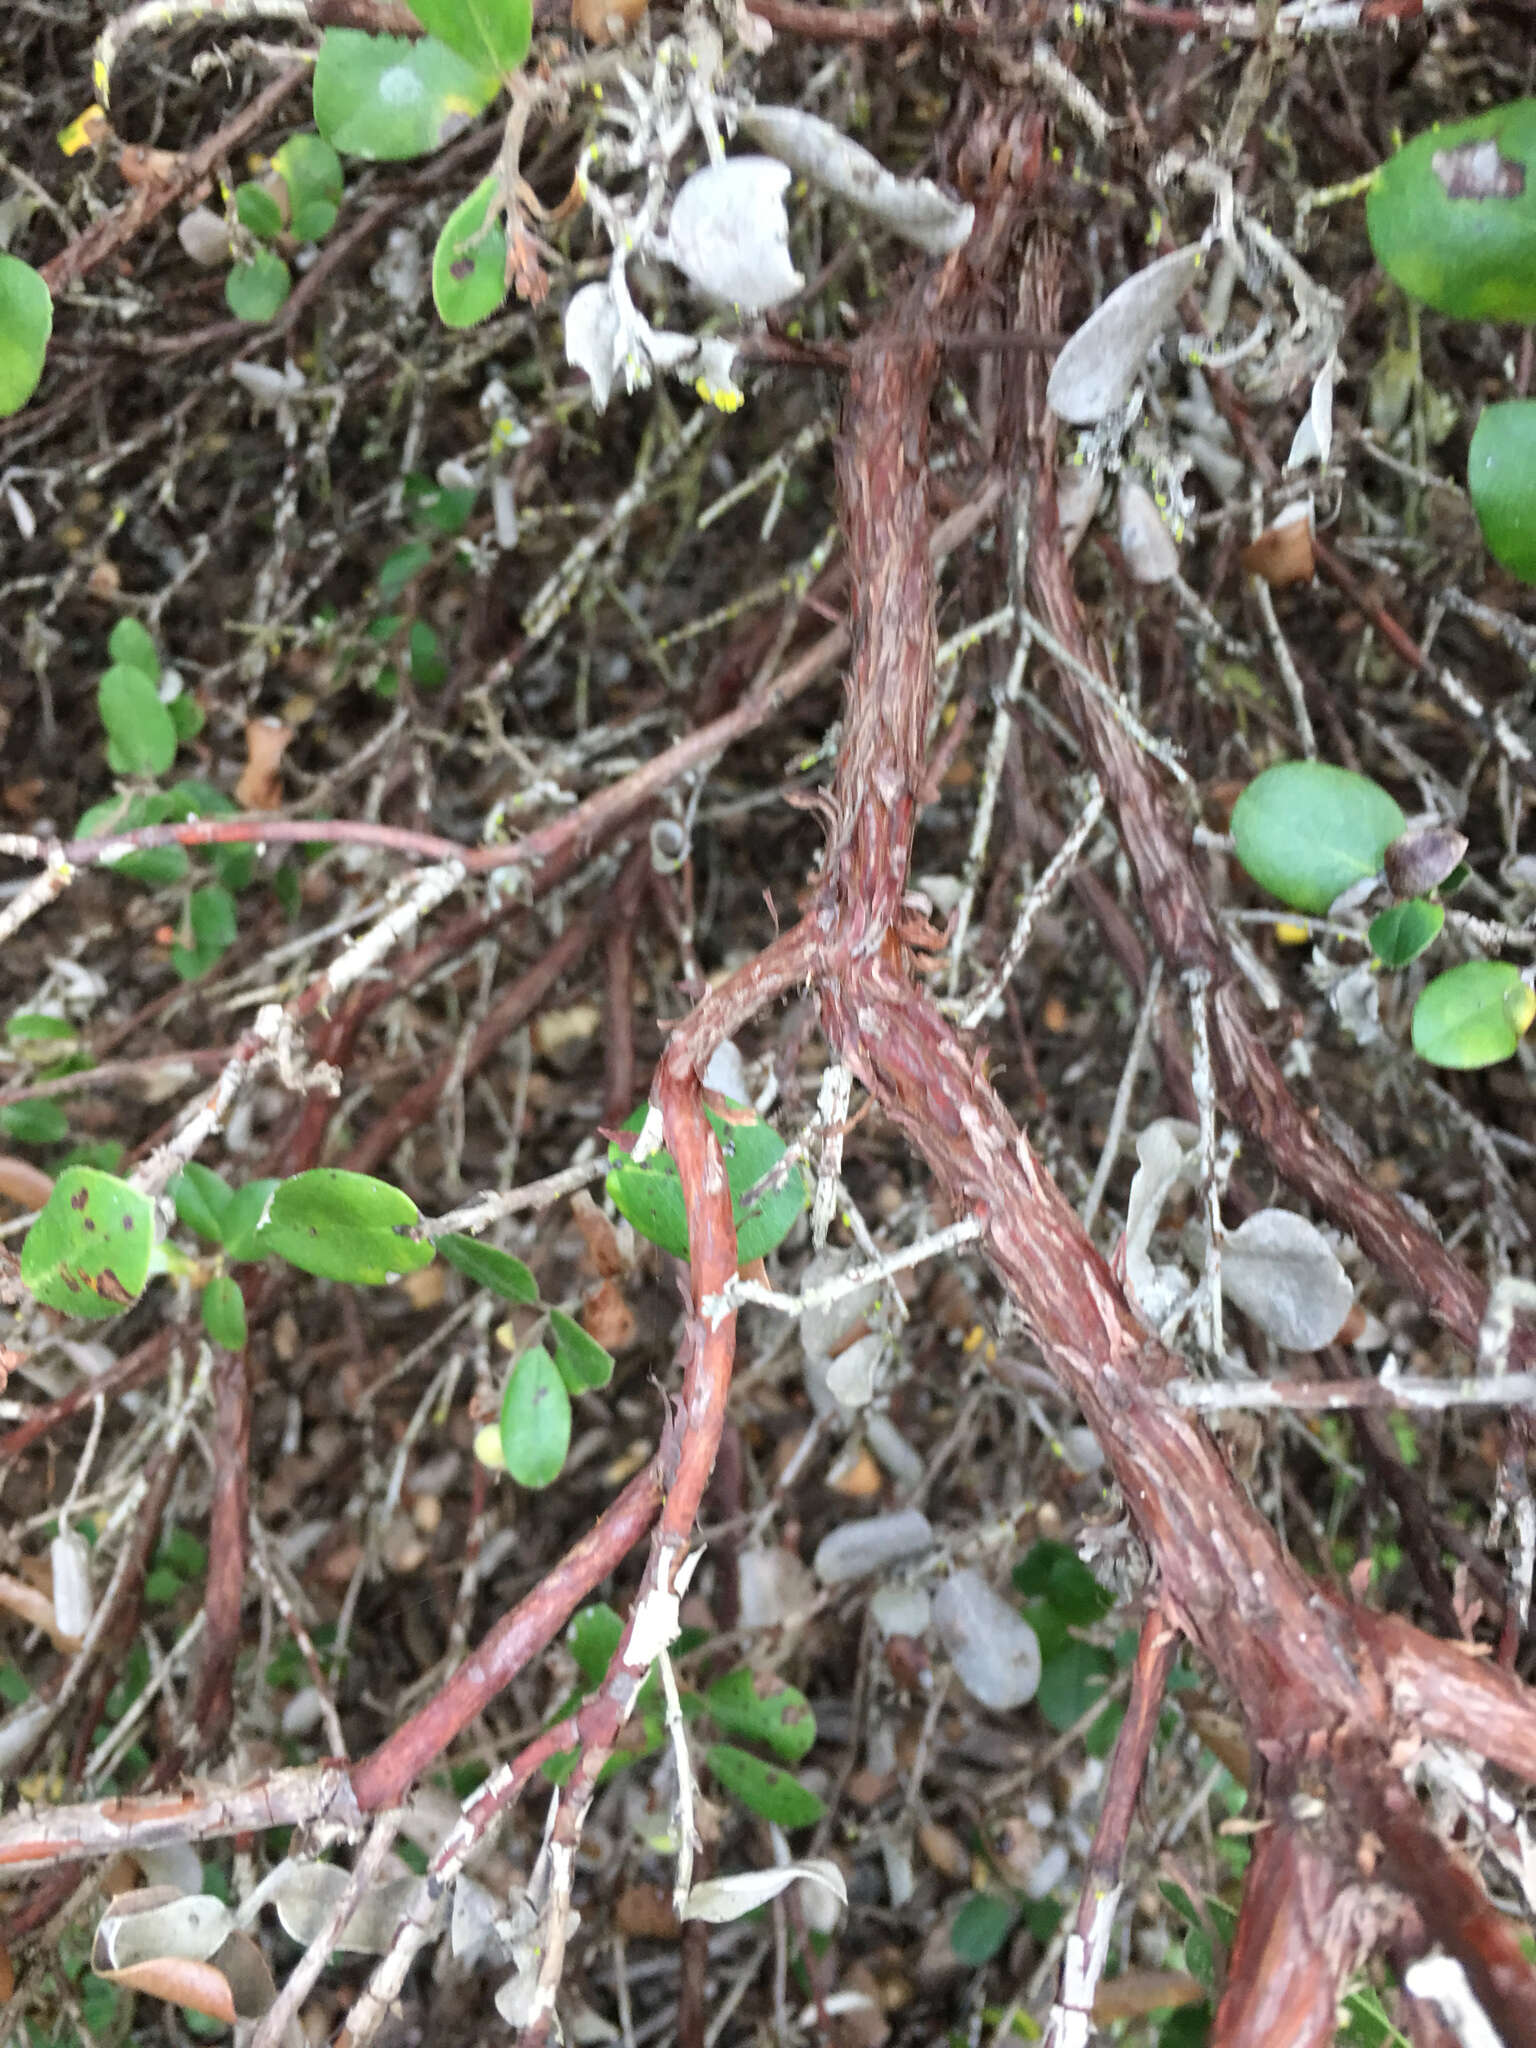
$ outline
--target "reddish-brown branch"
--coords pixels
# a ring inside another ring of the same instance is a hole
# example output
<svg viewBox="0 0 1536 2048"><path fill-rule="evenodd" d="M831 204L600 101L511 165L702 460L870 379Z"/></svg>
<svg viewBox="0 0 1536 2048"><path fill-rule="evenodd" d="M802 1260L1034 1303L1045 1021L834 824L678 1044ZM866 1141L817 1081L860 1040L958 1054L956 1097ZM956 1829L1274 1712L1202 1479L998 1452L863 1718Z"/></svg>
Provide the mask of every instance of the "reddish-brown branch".
<svg viewBox="0 0 1536 2048"><path fill-rule="evenodd" d="M209 1566L204 1605L205 1626L192 1722L197 1755L205 1757L223 1746L233 1715L233 1676L241 1642L241 1621L248 1547L251 1399L248 1351L219 1351L214 1368L214 1411L211 1435L214 1467L209 1539Z"/></svg>
<svg viewBox="0 0 1536 2048"><path fill-rule="evenodd" d="M1211 2048L1330 2048L1336 2036L1338 2000L1342 1986L1381 1930L1371 1925L1360 1889L1346 1890L1336 1857L1282 1822L1255 1837L1226 1985L1214 2022Z"/></svg>

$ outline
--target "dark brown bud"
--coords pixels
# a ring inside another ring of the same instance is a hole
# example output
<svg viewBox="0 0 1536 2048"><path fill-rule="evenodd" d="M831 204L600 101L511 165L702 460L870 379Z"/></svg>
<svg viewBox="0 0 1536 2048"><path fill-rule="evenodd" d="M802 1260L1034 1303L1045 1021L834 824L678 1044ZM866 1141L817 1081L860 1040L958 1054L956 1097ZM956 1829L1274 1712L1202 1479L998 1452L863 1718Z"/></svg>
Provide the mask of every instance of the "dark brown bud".
<svg viewBox="0 0 1536 2048"><path fill-rule="evenodd" d="M1466 836L1448 824L1435 823L1406 830L1385 849L1384 864L1387 880L1395 896L1402 900L1417 897L1434 888L1451 874L1465 855L1469 843Z"/></svg>

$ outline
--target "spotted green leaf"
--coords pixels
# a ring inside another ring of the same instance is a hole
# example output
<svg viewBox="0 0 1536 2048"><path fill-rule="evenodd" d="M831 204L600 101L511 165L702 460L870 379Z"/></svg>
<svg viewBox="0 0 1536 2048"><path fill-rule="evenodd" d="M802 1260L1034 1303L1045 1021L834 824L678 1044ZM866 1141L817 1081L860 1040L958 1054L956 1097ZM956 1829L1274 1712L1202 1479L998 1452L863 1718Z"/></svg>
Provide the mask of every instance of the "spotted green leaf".
<svg viewBox="0 0 1536 2048"><path fill-rule="evenodd" d="M507 237L501 218L488 217L499 182L496 174L487 177L450 215L439 236L433 256L432 283L435 306L446 327L465 328L476 325L498 309L507 297Z"/></svg>
<svg viewBox="0 0 1536 2048"><path fill-rule="evenodd" d="M784 1770L732 1745L720 1744L709 1748L706 1759L709 1770L723 1789L752 1812L787 1829L812 1825L821 1818L826 1809L820 1797Z"/></svg>
<svg viewBox="0 0 1536 2048"><path fill-rule="evenodd" d="M1367 226L1376 259L1405 291L1441 312L1461 319L1536 322L1536 98L1525 98L1418 135L1382 167L1367 197Z"/></svg>
<svg viewBox="0 0 1536 2048"><path fill-rule="evenodd" d="M475 67L431 35L417 42L343 29L326 30L315 69L313 96L315 119L322 134L340 153L370 160L403 160L432 153L465 129L495 97L501 83L494 69Z"/></svg>
<svg viewBox="0 0 1536 2048"><path fill-rule="evenodd" d="M430 1264L435 1248L415 1234L420 1218L415 1204L400 1189L371 1177L332 1167L304 1172L278 1185L257 1237L258 1249L322 1277L359 1284L381 1284Z"/></svg>
<svg viewBox="0 0 1536 2048"><path fill-rule="evenodd" d="M560 1475L569 1447L572 1423L570 1398L555 1361L541 1345L533 1345L518 1356L504 1392L500 1420L502 1450L507 1471L520 1485L536 1490L547 1486Z"/></svg>
<svg viewBox="0 0 1536 2048"><path fill-rule="evenodd" d="M120 1178L92 1168L77 1165L60 1174L49 1200L27 1234L21 1253L21 1281L43 1305L92 1320L116 1315L136 1300L146 1285L154 1239L152 1201Z"/></svg>

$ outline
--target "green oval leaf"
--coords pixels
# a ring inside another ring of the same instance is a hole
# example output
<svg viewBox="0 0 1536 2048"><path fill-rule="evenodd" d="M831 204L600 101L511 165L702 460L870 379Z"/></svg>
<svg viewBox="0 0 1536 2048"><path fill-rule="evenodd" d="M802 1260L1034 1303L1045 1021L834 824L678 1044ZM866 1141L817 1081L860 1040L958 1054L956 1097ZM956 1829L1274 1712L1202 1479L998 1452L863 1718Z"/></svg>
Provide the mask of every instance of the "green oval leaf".
<svg viewBox="0 0 1536 2048"><path fill-rule="evenodd" d="M109 637L108 647L112 663L137 668L157 683L161 673L161 666L154 640L146 628L135 618L125 617L118 620Z"/></svg>
<svg viewBox="0 0 1536 2048"><path fill-rule="evenodd" d="M291 279L287 266L276 253L268 249L260 249L251 261L236 264L225 279L225 301L238 319L261 324L272 319L289 296Z"/></svg>
<svg viewBox="0 0 1536 2048"><path fill-rule="evenodd" d="M812 1825L824 1815L825 1807L820 1797L785 1771L732 1745L712 1745L705 1758L709 1769L723 1789L752 1812L787 1829Z"/></svg>
<svg viewBox="0 0 1536 2048"><path fill-rule="evenodd" d="M0 1128L11 1141L26 1144L47 1144L61 1142L68 1134L67 1116L59 1104L47 1098L5 1104L0 1110Z"/></svg>
<svg viewBox="0 0 1536 2048"><path fill-rule="evenodd" d="M235 1193L219 1174L198 1162L190 1161L170 1184L168 1192L179 1221L199 1235L215 1243L224 1242L227 1216Z"/></svg>
<svg viewBox="0 0 1536 2048"><path fill-rule="evenodd" d="M450 215L439 236L433 256L432 283L434 302L444 325L455 329L474 326L494 313L506 299L509 287L506 273L507 237L501 218L487 218L499 182L496 174L487 177Z"/></svg>
<svg viewBox="0 0 1536 2048"><path fill-rule="evenodd" d="M62 1172L48 1201L28 1233L21 1253L21 1278L40 1303L68 1314L95 1319L116 1315L138 1298L146 1283L154 1240L153 1205L149 1197L115 1176L80 1165Z"/></svg>
<svg viewBox="0 0 1536 2048"><path fill-rule="evenodd" d="M597 1686L605 1676L622 1636L623 1622L617 1612L606 1603L598 1602L585 1607L573 1618L568 1631L568 1642L588 1689Z"/></svg>
<svg viewBox="0 0 1536 2048"><path fill-rule="evenodd" d="M739 1264L745 1265L777 1248L809 1201L809 1185L798 1163L790 1169L784 1185L761 1196L747 1208L744 1198L783 1158L788 1148L776 1132L752 1111L743 1109L726 1116L711 1110L706 1112L724 1151L736 1225ZM687 1218L680 1177L670 1154L661 1150L636 1167L616 1142L609 1147L614 1169L607 1177L606 1189L621 1213L640 1234L678 1258L688 1257ZM625 1132L639 1132L646 1115L644 1105L631 1114L622 1127Z"/></svg>
<svg viewBox="0 0 1536 2048"><path fill-rule="evenodd" d="M570 1397L553 1358L541 1345L525 1349L514 1365L503 1396L500 1419L501 1443L507 1471L520 1484L532 1490L544 1488L560 1475L569 1447L572 1423Z"/></svg>
<svg viewBox="0 0 1536 2048"><path fill-rule="evenodd" d="M271 240L281 233L283 228L283 214L277 199L263 186L254 182L247 182L235 187L234 199L237 218L248 231L263 240Z"/></svg>
<svg viewBox="0 0 1536 2048"><path fill-rule="evenodd" d="M296 217L303 206L312 202L324 202L335 208L341 199L344 182L342 166L334 148L321 136L310 130L289 137L273 155L272 167L283 180L288 190L293 231L297 234Z"/></svg>
<svg viewBox="0 0 1536 2048"><path fill-rule="evenodd" d="M959 1908L951 1924L950 1941L953 1952L959 1960L973 1968L983 1967L1001 1951L1019 1917L1018 1907L1010 1897L992 1893L973 1893Z"/></svg>
<svg viewBox="0 0 1536 2048"><path fill-rule="evenodd" d="M1372 950L1385 966L1395 968L1405 966L1426 949L1438 935L1444 924L1445 910L1438 902L1417 898L1393 906L1372 920L1368 935Z"/></svg>
<svg viewBox="0 0 1536 2048"><path fill-rule="evenodd" d="M550 1312L550 1333L554 1348L554 1358L565 1385L571 1394L601 1389L610 1383L615 1362L611 1354L566 1313L557 1309Z"/></svg>
<svg viewBox="0 0 1536 2048"><path fill-rule="evenodd" d="M209 1282L202 1292L201 1309L205 1330L212 1341L230 1350L243 1350L247 1340L246 1315L242 1292L237 1282L228 1275L218 1275Z"/></svg>
<svg viewBox="0 0 1536 2048"><path fill-rule="evenodd" d="M1536 1013L1536 996L1511 963L1492 961L1473 961L1457 966L1431 981L1416 1002L1412 1022L1412 1047L1426 1061L1446 1068L1477 1069L1512 1057Z"/></svg>
<svg viewBox="0 0 1536 2048"><path fill-rule="evenodd" d="M1400 807L1385 790L1365 776L1328 764L1307 761L1278 764L1262 772L1241 794L1232 814L1232 833L1238 859L1253 880L1289 906L1321 916L1349 885L1379 872L1387 845L1403 831L1406 822Z"/></svg>
<svg viewBox="0 0 1536 2048"><path fill-rule="evenodd" d="M494 98L501 84L495 72L478 70L432 36L417 42L345 29L329 29L324 34L315 70L313 96L315 120L323 136L341 153L376 161L403 160L429 154L463 131Z"/></svg>
<svg viewBox="0 0 1536 2048"><path fill-rule="evenodd" d="M52 323L52 302L48 287L39 273L18 258L0 252L0 418L16 412L30 398L40 380Z"/></svg>
<svg viewBox="0 0 1536 2048"><path fill-rule="evenodd" d="M1499 402L1485 407L1471 440L1467 469L1468 489L1487 547L1501 565L1526 582L1536 583L1536 399Z"/></svg>
<svg viewBox="0 0 1536 2048"><path fill-rule="evenodd" d="M1526 98L1417 136L1383 166L1367 198L1367 226L1376 260L1405 291L1438 310L1462 319L1536 321L1536 98Z"/></svg>
<svg viewBox="0 0 1536 2048"><path fill-rule="evenodd" d="M109 764L116 774L164 774L174 760L177 744L175 726L166 707L159 699L156 685L142 669L117 663L104 673L98 685L98 710L108 738L107 753Z"/></svg>
<svg viewBox="0 0 1536 2048"><path fill-rule="evenodd" d="M323 1168L305 1172L279 1184L257 1236L258 1251L279 1256L300 1269L322 1277L359 1284L381 1284L431 1263L435 1248L412 1233L421 1219L415 1204L402 1191L385 1182L341 1169Z"/></svg>
<svg viewBox="0 0 1536 2048"><path fill-rule="evenodd" d="M535 1305L539 1298L537 1284L531 1271L522 1261L495 1247L486 1245L466 1235L452 1233L434 1240L435 1249L449 1264L479 1286L483 1286L504 1299L524 1305Z"/></svg>
<svg viewBox="0 0 1536 2048"><path fill-rule="evenodd" d="M1112 1652L1071 1636L1059 1652L1044 1663L1034 1701L1050 1727L1063 1732L1101 1700L1116 1670Z"/></svg>
<svg viewBox="0 0 1536 2048"><path fill-rule="evenodd" d="M290 231L297 242L319 242L330 230L338 216L338 209L334 202L323 199L304 200L294 208L290 222Z"/></svg>
<svg viewBox="0 0 1536 2048"><path fill-rule="evenodd" d="M802 1692L793 1687L741 1666L717 1679L707 1690L704 1702L715 1721L726 1733L763 1744L785 1763L799 1763L816 1741L816 1716Z"/></svg>
<svg viewBox="0 0 1536 2048"><path fill-rule="evenodd" d="M475 68L505 75L520 68L529 50L532 28L532 0L408 0L413 14L429 32Z"/></svg>

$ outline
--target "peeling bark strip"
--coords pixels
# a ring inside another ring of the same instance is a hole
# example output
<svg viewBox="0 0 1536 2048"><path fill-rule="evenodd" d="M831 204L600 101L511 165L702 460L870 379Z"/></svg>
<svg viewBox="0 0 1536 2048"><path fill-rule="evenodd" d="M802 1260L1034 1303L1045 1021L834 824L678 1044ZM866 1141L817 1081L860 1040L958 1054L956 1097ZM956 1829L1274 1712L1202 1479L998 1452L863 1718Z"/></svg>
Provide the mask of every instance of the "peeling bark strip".
<svg viewBox="0 0 1536 2048"><path fill-rule="evenodd" d="M1525 190L1525 166L1519 161L1502 156L1496 141L1492 138L1434 152L1430 165L1449 198L1470 200L1511 199L1521 197Z"/></svg>

